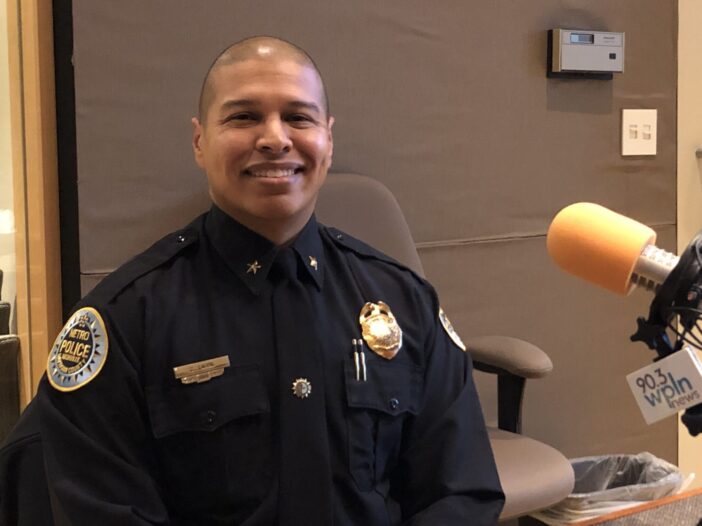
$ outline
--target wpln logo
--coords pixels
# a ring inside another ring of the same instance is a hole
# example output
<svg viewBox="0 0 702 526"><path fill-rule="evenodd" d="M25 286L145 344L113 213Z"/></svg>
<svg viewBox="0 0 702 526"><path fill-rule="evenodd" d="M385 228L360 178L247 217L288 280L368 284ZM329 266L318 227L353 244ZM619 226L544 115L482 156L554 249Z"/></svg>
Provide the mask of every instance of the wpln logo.
<svg viewBox="0 0 702 526"><path fill-rule="evenodd" d="M672 372L668 372L666 378L668 381L662 384L659 383L656 390L643 395L646 400L652 407L656 407L665 402L671 410L686 407L689 403L700 399L700 394L695 388L694 390L691 382L687 377L675 378Z"/></svg>

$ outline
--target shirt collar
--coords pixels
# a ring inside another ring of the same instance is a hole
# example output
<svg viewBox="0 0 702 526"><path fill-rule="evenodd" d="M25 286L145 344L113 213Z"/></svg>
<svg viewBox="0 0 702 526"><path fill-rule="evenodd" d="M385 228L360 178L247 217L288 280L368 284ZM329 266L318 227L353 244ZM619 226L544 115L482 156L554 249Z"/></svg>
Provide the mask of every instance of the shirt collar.
<svg viewBox="0 0 702 526"><path fill-rule="evenodd" d="M313 214L308 222L299 234L291 246L299 256L302 262L302 265L313 280L317 288L321 290L323 286L324 270L325 264L323 256L323 247L319 230L315 215Z"/></svg>
<svg viewBox="0 0 702 526"><path fill-rule="evenodd" d="M205 229L214 247L229 267L254 294L258 295L264 287L273 262L279 249L272 242L236 221L215 205L213 205L206 219ZM323 248L316 217L313 215L293 243L292 247L302 261L302 265L313 280L316 286L321 290L324 276Z"/></svg>

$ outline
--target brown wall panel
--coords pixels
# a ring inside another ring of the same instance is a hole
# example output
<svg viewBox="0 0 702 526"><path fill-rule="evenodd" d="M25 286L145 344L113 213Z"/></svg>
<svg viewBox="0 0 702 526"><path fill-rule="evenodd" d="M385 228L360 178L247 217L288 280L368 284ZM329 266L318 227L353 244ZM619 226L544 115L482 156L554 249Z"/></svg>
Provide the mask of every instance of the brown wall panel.
<svg viewBox="0 0 702 526"><path fill-rule="evenodd" d="M464 334L509 333L534 341L554 356L555 375L528 387L525 432L562 447L568 454L647 449L674 461L677 431L669 421L645 428L626 390L624 375L651 360L650 352L627 342L637 314L643 314L649 298L639 294L622 301L558 273L546 257L543 235L554 212L573 201L592 200L660 228L669 244L675 231L675 60L677 3L654 0L497 0L489 2L399 0L346 2L341 0L255 1L136 1L74 0L76 96L82 282L86 291L96 279L207 207L205 181L192 160L189 118L194 114L202 76L216 52L233 41L255 34L272 34L294 41L312 53L325 77L336 122L334 171L366 174L387 184L403 206L430 277L436 282L452 319ZM553 26L626 32L626 70L610 81L546 79L546 31ZM658 108L658 156L644 158L620 157L620 114L622 108Z"/></svg>
<svg viewBox="0 0 702 526"><path fill-rule="evenodd" d="M625 380L626 375L652 362L654 355L643 343L631 343L628 338L636 329L636 317L647 315L652 296L643 291L635 291L628 297L617 296L565 274L551 262L546 252L544 237L425 249L420 253L428 276L439 291L442 303L457 330L465 336L504 334L522 338L532 342L548 353L554 364L554 371L546 378L528 381L524 409L524 432L552 444L571 456L611 453L632 453L646 450L676 463L676 419L670 418L651 426L646 425ZM675 246L675 228L667 226L658 230L658 245L672 251ZM481 394L488 418L494 418L494 386L481 384Z"/></svg>
<svg viewBox="0 0 702 526"><path fill-rule="evenodd" d="M335 171L363 173L384 181L398 196L418 242L543 233L554 212L575 199L602 202L648 222L674 224L675 139L675 10L673 4L653 1L587 2L444 2L441 9L430 9L425 2L314 2L246 2L210 1L207 10L193 2L131 2L121 3L93 1L75 3L75 50L82 268L105 269L184 221L204 204L204 182L191 158L189 118L194 114L201 78L213 56L228 43L255 33L277 34L301 44L316 58L327 80L336 126ZM558 25L625 31L627 35L626 72L611 81L546 79L545 73L546 29ZM655 107L659 109L659 156L633 160L619 157L620 110L625 107ZM125 252L101 249L101 242L116 235L128 239Z"/></svg>

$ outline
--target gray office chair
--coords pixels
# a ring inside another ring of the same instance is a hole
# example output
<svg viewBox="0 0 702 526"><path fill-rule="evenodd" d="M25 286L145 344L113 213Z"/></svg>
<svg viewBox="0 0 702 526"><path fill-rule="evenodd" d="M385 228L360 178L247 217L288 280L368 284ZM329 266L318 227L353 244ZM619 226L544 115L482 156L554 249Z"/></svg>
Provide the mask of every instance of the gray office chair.
<svg viewBox="0 0 702 526"><path fill-rule="evenodd" d="M552 370L552 362L542 350L524 341L504 336L463 338L474 360L475 369L498 375L498 428L489 428L489 434L506 500L500 519L504 521L520 517L555 504L567 496L573 489L574 477L570 463L560 452L545 444L521 435L521 407L526 378L541 378ZM398 203L389 190L379 182L368 177L354 174L330 174L319 196L316 212L320 222L340 229L366 242L408 266L420 275L424 273L413 239Z"/></svg>
<svg viewBox="0 0 702 526"><path fill-rule="evenodd" d="M19 418L19 365L18 361L19 355L19 338L15 335L9 335L10 303L0 301L0 443L6 436ZM0 300L2 296L3 273L0 269Z"/></svg>
<svg viewBox="0 0 702 526"><path fill-rule="evenodd" d="M0 268L0 335L4 335L9 334L9 324L10 320L11 306L9 302L2 301L3 272Z"/></svg>
<svg viewBox="0 0 702 526"><path fill-rule="evenodd" d="M0 444L9 433L13 426L17 423L20 414L18 370L19 346L19 338L15 335L0 335Z"/></svg>

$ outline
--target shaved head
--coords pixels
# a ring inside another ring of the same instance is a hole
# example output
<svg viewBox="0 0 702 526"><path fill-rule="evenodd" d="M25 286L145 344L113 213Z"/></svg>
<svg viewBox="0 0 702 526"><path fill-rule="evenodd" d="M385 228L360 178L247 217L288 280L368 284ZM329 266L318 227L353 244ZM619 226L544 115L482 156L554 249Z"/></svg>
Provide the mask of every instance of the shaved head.
<svg viewBox="0 0 702 526"><path fill-rule="evenodd" d="M249 60L273 60L277 61L288 60L310 68L316 73L322 87L323 101L324 110L327 118L329 117L329 104L324 83L317 67L312 59L304 50L289 42L275 37L265 36L258 36L248 38L233 44L228 47L218 55L209 68L202 85L198 106L199 120L204 125L207 117L207 113L215 97L213 78L214 73L222 67Z"/></svg>

